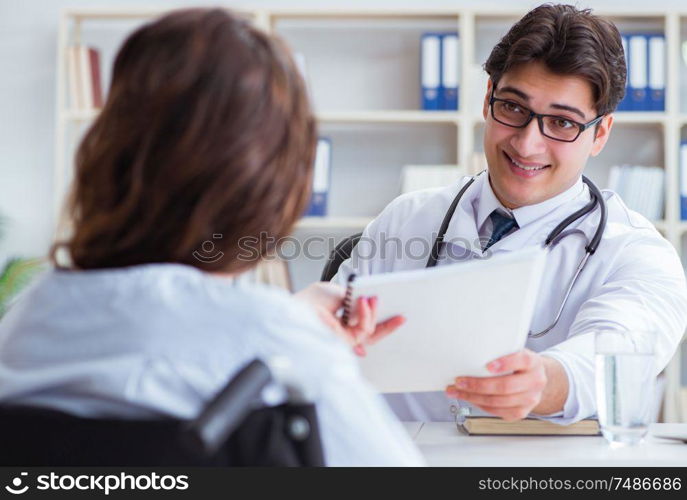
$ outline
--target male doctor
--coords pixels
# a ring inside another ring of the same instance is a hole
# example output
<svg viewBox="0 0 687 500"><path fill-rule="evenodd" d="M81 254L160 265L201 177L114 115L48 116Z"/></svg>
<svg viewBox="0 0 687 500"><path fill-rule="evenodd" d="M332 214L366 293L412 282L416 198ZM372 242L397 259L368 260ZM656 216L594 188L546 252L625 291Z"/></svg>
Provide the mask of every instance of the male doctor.
<svg viewBox="0 0 687 500"><path fill-rule="evenodd" d="M526 14L495 46L485 65L489 78L483 108L485 122L484 149L489 168L466 189L448 226L437 265L447 265L484 256L486 252L497 255L543 244L553 227L590 202L590 191L581 178L587 159L600 153L609 138L613 123L613 111L624 94L626 69L620 36L613 23L567 5L543 5ZM402 420L451 420L450 398L456 398L510 421L532 414L565 424L596 414L594 380L594 330L610 328L634 333L649 330L657 332L655 348L658 372L669 362L687 326L687 291L682 266L674 249L644 217L632 211L612 191L602 191L608 212L608 221L597 251L590 257L573 288L556 325L542 337L529 337L524 350L492 361L487 367L494 376L483 378L459 377L443 392L387 395L388 401ZM381 248L390 241L421 241L429 248L450 205L469 177L447 188L409 193L393 200L367 228L349 260L343 263L335 279L343 284L350 273L373 274L425 267L426 260ZM599 207L571 224L550 251L530 331L540 332L552 324L569 284L601 219ZM492 303L492 314L499 314L499 303Z"/></svg>

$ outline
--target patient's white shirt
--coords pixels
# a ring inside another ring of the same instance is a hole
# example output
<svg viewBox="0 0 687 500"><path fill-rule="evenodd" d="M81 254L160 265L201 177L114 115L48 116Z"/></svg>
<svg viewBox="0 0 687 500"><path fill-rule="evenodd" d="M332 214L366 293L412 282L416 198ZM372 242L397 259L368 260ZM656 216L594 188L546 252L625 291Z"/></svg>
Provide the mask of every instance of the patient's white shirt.
<svg viewBox="0 0 687 500"><path fill-rule="evenodd" d="M84 416L113 416L125 418L152 418L162 416L193 418L239 369L255 357L269 362L277 357L290 360L291 374L302 386L307 397L316 404L327 465L420 465L424 462L409 437L383 401L362 378L356 360L348 346L331 332L308 306L279 289L212 276L189 266L174 264L150 264L126 268L85 271L49 271L32 286L0 322L0 401L45 406ZM275 404L281 402L279 391L274 387L263 396Z"/></svg>

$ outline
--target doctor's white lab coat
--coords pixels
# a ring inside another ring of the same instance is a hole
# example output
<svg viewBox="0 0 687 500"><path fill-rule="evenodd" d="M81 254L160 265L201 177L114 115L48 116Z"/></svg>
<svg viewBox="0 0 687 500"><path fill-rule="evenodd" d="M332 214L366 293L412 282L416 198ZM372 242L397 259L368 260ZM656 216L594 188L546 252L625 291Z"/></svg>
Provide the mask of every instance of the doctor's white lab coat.
<svg viewBox="0 0 687 500"><path fill-rule="evenodd" d="M618 195L610 191L602 191L608 210L607 225L597 251L589 259L570 295L557 325L542 338L529 338L525 347L557 359L564 366L569 382L569 393L562 412L546 417L557 423L569 423L596 414L594 372L594 331L603 328L631 331L655 330L658 334L655 349L657 374L665 367L673 355L687 326L687 291L683 269L676 251L644 217L626 207ZM449 187L408 193L392 201L376 219L367 226L351 257L342 264L334 280L344 284L349 273L374 274L425 267L430 248L447 210L460 189L471 178L467 177ZM585 247L596 231L600 217L598 209L571 224L550 250L530 331L539 332L552 323L575 271L585 253ZM575 195L553 208L547 202L527 207L531 221L494 244L489 251L496 255L542 244L557 224L590 201L589 189L579 180ZM445 265L483 256L478 239L477 215L481 194L489 177L483 173L465 192L448 227L438 265ZM388 401L401 419L427 421L452 419L449 409L450 402L442 392L388 395ZM493 304L494 313L498 313L498 304ZM456 317L456 328L460 328L460 319Z"/></svg>

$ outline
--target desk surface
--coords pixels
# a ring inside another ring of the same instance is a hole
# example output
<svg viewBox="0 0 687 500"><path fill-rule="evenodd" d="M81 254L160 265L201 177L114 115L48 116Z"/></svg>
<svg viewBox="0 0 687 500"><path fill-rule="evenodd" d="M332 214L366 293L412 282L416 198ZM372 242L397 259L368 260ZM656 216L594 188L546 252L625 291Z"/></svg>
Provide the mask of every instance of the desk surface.
<svg viewBox="0 0 687 500"><path fill-rule="evenodd" d="M652 424L645 443L635 447L611 448L602 436L469 436L461 434L452 422L405 422L404 426L431 466L486 466L495 467L532 466L561 467L565 466L580 467L652 467L687 467L687 444L678 441L656 438L656 434L687 432L687 424Z"/></svg>

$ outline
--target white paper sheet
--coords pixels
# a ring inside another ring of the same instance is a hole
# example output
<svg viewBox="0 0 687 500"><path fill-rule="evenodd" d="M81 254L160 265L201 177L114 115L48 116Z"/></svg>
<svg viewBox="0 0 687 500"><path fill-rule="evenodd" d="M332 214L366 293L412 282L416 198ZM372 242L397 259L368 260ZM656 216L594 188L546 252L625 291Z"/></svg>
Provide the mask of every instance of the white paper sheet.
<svg viewBox="0 0 687 500"><path fill-rule="evenodd" d="M545 250L537 248L492 257L487 259L441 266L435 268L355 277L352 296L354 300L361 296L377 296L379 300L379 322L399 313L406 317L406 323L379 343L367 348L368 355L361 360L362 372L380 392L441 391L458 376L490 376L485 365L496 358L522 349L525 345L545 262Z"/></svg>

